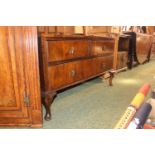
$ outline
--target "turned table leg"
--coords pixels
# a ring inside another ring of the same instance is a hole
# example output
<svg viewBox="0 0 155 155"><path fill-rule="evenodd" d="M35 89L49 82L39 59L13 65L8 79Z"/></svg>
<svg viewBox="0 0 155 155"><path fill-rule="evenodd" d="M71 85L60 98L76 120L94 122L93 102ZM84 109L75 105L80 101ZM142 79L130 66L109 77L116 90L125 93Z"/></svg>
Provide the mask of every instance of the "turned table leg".
<svg viewBox="0 0 155 155"><path fill-rule="evenodd" d="M113 85L112 81L114 77L115 71L109 71L109 76L110 74L109 81L109 86L112 86Z"/></svg>
<svg viewBox="0 0 155 155"><path fill-rule="evenodd" d="M45 120L47 121L51 120L51 109L50 109L53 102L54 98L56 94L55 92L53 93L43 93L42 98L42 102L45 108L46 112L45 116L44 117Z"/></svg>
<svg viewBox="0 0 155 155"><path fill-rule="evenodd" d="M103 79L108 79L109 85L110 86L114 85L113 84L112 81L114 77L114 74L117 72L114 70L110 70L112 71L108 71L100 77Z"/></svg>

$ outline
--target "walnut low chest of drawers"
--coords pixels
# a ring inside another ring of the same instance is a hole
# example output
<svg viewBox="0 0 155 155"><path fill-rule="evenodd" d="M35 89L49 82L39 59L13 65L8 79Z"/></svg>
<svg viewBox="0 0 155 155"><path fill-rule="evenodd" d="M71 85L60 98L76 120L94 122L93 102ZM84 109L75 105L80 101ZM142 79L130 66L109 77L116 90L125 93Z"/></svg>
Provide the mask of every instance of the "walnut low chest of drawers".
<svg viewBox="0 0 155 155"><path fill-rule="evenodd" d="M51 120L51 112L50 107L52 102L58 91L68 87L82 82L95 77L103 75L107 72L113 69L114 59L114 39L106 37L88 36L53 36L48 34L42 34L39 40L40 70L41 83L42 97L42 102L46 108L45 120Z"/></svg>

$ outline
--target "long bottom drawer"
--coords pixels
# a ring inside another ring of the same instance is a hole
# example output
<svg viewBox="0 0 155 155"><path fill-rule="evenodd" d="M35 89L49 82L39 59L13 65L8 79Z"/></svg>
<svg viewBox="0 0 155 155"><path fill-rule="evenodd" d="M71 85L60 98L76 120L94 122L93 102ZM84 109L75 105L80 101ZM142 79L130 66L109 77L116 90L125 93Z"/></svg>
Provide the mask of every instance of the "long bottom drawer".
<svg viewBox="0 0 155 155"><path fill-rule="evenodd" d="M52 90L61 89L59 88L64 87L75 82L80 81L104 72L108 70L112 69L113 65L113 56L108 56L106 57L98 57L90 59L77 61L61 64L53 66L49 66L48 71L48 75L49 89Z"/></svg>

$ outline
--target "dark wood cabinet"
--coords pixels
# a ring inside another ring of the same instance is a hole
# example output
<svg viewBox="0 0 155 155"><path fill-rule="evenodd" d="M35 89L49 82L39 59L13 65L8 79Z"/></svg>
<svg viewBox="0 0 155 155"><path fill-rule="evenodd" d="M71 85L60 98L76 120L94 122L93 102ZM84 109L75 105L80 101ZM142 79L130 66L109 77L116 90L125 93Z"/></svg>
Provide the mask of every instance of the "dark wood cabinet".
<svg viewBox="0 0 155 155"><path fill-rule="evenodd" d="M51 117L51 113L50 106L57 92L58 91L68 87L79 83L92 78L98 76L102 75L110 70L114 68L114 62L115 40L112 38L95 36L71 35L73 36L66 35L68 36L60 36L48 34L45 33L40 36L39 40L40 70L41 70L40 75L41 79L42 97L42 101L46 108L46 112L45 119L50 121Z"/></svg>
<svg viewBox="0 0 155 155"><path fill-rule="evenodd" d="M42 127L42 115L41 111L40 92L39 74L38 59L37 31L36 27L13 27L9 26L9 27L1 26L0 29L0 126L21 126L38 127Z"/></svg>

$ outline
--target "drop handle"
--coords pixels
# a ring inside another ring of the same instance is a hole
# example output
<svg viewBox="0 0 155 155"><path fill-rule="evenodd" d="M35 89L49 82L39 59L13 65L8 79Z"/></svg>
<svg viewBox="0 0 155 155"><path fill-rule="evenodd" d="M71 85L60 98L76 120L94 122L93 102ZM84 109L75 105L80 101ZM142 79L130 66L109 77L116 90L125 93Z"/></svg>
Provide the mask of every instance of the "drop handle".
<svg viewBox="0 0 155 155"><path fill-rule="evenodd" d="M102 46L102 51L105 51L105 46Z"/></svg>
<svg viewBox="0 0 155 155"><path fill-rule="evenodd" d="M71 70L70 74L72 78L73 77L76 75L76 71L75 70Z"/></svg>
<svg viewBox="0 0 155 155"><path fill-rule="evenodd" d="M75 50L73 46L69 51L68 53L70 54L74 54L75 52Z"/></svg>
<svg viewBox="0 0 155 155"><path fill-rule="evenodd" d="M104 69L106 68L106 64L104 63L102 63L101 68Z"/></svg>

